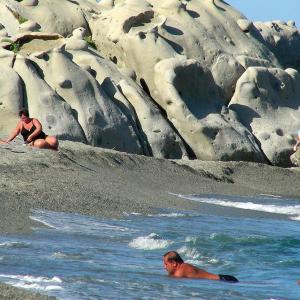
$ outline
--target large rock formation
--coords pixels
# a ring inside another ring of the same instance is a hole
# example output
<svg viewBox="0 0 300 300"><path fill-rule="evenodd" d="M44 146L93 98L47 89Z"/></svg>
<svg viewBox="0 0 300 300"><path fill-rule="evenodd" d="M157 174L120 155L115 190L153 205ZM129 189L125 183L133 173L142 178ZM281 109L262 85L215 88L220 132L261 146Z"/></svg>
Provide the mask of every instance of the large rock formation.
<svg viewBox="0 0 300 300"><path fill-rule="evenodd" d="M56 134L59 138L85 142L89 144L128 152L168 158L194 157L205 160L242 160L264 162L285 166L290 164L289 157L293 140L292 135L300 124L296 120L291 126L285 119L291 116L296 117L300 101L297 85L298 73L291 69L283 70L288 67L299 68L299 31L292 22L254 23L223 1L199 0L184 1L178 0L103 0L99 2L91 0L66 1L61 0L27 1L0 0L0 67L3 71L0 80L0 98L1 128L7 132L7 123L21 106L28 106L30 113L41 120L47 133ZM250 117L250 110L255 111L256 117ZM251 88L250 84L259 86ZM266 138L266 130L270 136Z"/></svg>
<svg viewBox="0 0 300 300"><path fill-rule="evenodd" d="M260 22L255 22L254 25L259 31L268 46L276 56L284 68L294 68L300 71L300 31L296 26L294 21L282 22L284 21L273 21L264 23Z"/></svg>
<svg viewBox="0 0 300 300"><path fill-rule="evenodd" d="M291 161L294 166L296 166L300 167L300 152L298 149L296 152L292 154L290 158L291 158Z"/></svg>
<svg viewBox="0 0 300 300"><path fill-rule="evenodd" d="M32 33L18 34L12 38L13 43L20 43L17 55L12 55L8 50L2 50L2 56L0 60L3 66L3 75L2 84L5 85L5 79L10 78L9 82L3 90L2 108L10 118L12 113L16 113L21 106L28 106L31 114L41 120L47 134L57 134L59 138L85 142L92 145L115 149L128 152L170 158L180 158L188 156L183 142L142 89L129 77L121 73L113 63L104 59L96 52L91 50L83 38L85 29L76 29L70 38L65 38L48 34ZM136 112L142 117L141 122L137 117ZM1 120L6 123L7 118ZM132 105L127 99L131 99Z"/></svg>
<svg viewBox="0 0 300 300"><path fill-rule="evenodd" d="M235 93L230 103L229 107L237 112L243 124L250 130L251 130L259 142L263 151L271 163L275 165L290 166L291 163L289 157L292 153L292 145L294 142L294 136L300 127L300 121L299 117L300 109L300 75L296 70L292 69L283 70L276 68L252 67L247 69L238 81Z"/></svg>
<svg viewBox="0 0 300 300"><path fill-rule="evenodd" d="M159 97L160 103L167 113L169 118L181 135L191 147L198 158L204 160L238 160L265 161L260 150L251 134L239 121L235 113L226 107L224 102L218 94L218 90L216 85L209 70L205 69L195 60L187 60L181 57L163 60L155 66L155 81ZM187 82L184 79L189 78Z"/></svg>

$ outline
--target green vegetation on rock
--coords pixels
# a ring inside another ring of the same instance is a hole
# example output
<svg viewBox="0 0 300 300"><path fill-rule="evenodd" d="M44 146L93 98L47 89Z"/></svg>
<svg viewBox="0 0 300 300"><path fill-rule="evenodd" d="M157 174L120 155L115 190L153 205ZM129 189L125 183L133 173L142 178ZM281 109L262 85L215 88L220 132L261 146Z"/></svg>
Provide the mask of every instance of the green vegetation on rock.
<svg viewBox="0 0 300 300"><path fill-rule="evenodd" d="M19 41L15 42L14 42L9 38L3 38L2 37L1 42L5 42L10 43L9 48L8 46L8 50L13 51L15 53L19 52L21 47L20 43Z"/></svg>
<svg viewBox="0 0 300 300"><path fill-rule="evenodd" d="M90 46L95 49L97 50L96 44L95 43L92 38L92 36L87 36L85 37L84 38L84 39L89 45Z"/></svg>
<svg viewBox="0 0 300 300"><path fill-rule="evenodd" d="M11 44L9 48L9 50L14 52L15 53L19 52L21 47L20 43L18 42L15 42L11 43Z"/></svg>
<svg viewBox="0 0 300 300"><path fill-rule="evenodd" d="M21 24L29 20L19 15L18 18L19 23Z"/></svg>

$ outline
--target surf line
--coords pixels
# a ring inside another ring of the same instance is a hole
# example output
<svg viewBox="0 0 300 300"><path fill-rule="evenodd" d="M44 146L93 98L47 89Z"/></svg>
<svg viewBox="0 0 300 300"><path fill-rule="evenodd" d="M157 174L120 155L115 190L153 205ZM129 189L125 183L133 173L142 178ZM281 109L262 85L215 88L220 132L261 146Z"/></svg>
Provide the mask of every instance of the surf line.
<svg viewBox="0 0 300 300"><path fill-rule="evenodd" d="M231 201L225 198L221 200L211 197L211 198L193 194L191 195L177 194L168 192L169 194L185 199L202 203L217 205L225 207L231 207L240 209L258 211L276 214L285 215L291 216L290 220L300 221L300 205L288 206L281 206L270 204L269 205L263 204L259 204L251 202L250 201L246 202Z"/></svg>

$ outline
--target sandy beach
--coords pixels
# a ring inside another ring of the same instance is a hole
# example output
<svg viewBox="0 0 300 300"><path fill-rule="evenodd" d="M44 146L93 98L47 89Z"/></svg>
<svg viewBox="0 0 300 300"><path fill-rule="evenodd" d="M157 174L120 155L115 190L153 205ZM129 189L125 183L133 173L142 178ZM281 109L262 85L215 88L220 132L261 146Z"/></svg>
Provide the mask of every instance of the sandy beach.
<svg viewBox="0 0 300 300"><path fill-rule="evenodd" d="M79 143L62 142L59 151L39 150L29 148L18 144L2 145L0 149L1 156L0 161L1 177L0 181L1 191L1 221L0 228L3 233L28 231L34 223L27 217L31 209L44 209L56 211L75 212L83 214L110 217L118 217L124 212L131 212L148 213L163 208L198 210L209 209L204 205L181 199L171 194L182 194L201 193L235 195L250 195L269 194L295 198L300 198L300 188L295 184L300 178L300 173L297 168L285 169L261 164L242 162L218 162L178 160L174 161L129 154L96 148Z"/></svg>

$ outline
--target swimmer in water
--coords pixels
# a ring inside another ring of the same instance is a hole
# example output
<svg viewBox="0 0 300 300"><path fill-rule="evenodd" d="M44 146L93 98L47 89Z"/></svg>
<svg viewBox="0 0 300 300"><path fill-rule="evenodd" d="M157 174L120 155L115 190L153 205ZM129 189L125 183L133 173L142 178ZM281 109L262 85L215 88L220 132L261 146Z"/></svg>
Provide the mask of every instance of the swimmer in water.
<svg viewBox="0 0 300 300"><path fill-rule="evenodd" d="M174 251L171 251L164 254L163 259L164 267L168 273L172 277L179 278L202 279L218 280L222 281L233 282L239 282L234 276L228 275L219 275L207 272L192 265L184 262L178 253Z"/></svg>

